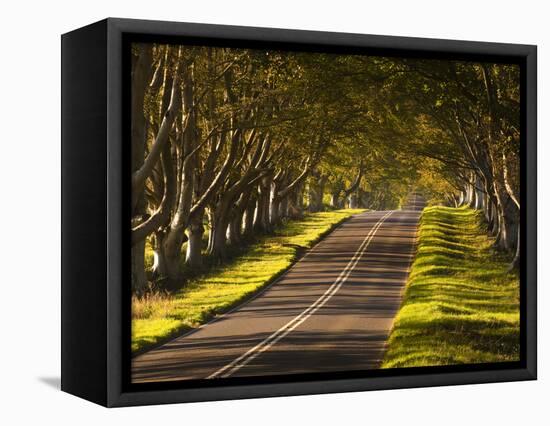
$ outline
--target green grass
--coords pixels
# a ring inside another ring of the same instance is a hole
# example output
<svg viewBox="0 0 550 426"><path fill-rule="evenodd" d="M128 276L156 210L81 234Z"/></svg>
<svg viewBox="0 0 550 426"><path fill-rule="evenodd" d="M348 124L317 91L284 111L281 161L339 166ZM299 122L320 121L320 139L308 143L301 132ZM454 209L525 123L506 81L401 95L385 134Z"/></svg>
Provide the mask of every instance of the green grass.
<svg viewBox="0 0 550 426"><path fill-rule="evenodd" d="M228 263L213 268L207 273L193 279L181 290L173 294L161 293L148 294L140 298L134 297L132 301L132 352L141 352L178 334L196 327L241 302L271 282L291 266L304 250L311 247L337 225L351 216L365 210L344 209L305 215L303 220L287 222L272 235L263 237L248 247L246 251Z"/></svg>
<svg viewBox="0 0 550 426"><path fill-rule="evenodd" d="M464 208L428 207L422 214L417 255L412 267L403 302L394 324L382 368L409 367L515 361L519 360L519 279L517 273L506 273L510 259L494 251L479 212Z"/></svg>

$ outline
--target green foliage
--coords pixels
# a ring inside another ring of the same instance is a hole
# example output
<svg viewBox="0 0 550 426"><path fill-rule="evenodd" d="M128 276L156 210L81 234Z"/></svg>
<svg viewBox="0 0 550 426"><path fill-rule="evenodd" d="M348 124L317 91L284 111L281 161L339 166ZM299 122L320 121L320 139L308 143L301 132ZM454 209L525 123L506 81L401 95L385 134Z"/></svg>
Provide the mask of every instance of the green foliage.
<svg viewBox="0 0 550 426"><path fill-rule="evenodd" d="M408 367L512 361L519 360L519 279L517 274L507 273L508 259L494 252L492 248L492 240L486 236L480 212L466 208L431 207L424 210L420 226L418 252L411 271L403 303L395 321L382 368Z"/></svg>
<svg viewBox="0 0 550 426"><path fill-rule="evenodd" d="M180 291L174 294L160 292L147 294L140 298L134 296L132 300L132 352L142 351L177 334L198 326L242 301L270 283L288 269L302 252L312 246L337 225L351 216L365 210L344 209L305 215L303 220L289 222L277 229L274 235L261 238L247 249L246 252L229 263L212 269L204 275L194 279Z"/></svg>
<svg viewBox="0 0 550 426"><path fill-rule="evenodd" d="M177 332L200 324L263 286L290 265L297 251L281 242L282 232L243 249L251 234L268 232L284 218L299 214L306 203L312 212L331 204L336 209L349 204L379 210L398 208L413 187L420 191L433 203L494 206L499 226L506 222L508 232L499 235L519 235L513 230L519 216L519 66L444 60L429 60L215 47L155 45L150 55L145 55L149 45L134 48L134 75L152 74L142 85L143 111L131 113L148 125L136 125L133 134L147 128L147 135L132 137L133 170L139 170L146 157L155 163L143 180L143 204L137 202L133 214L134 235L148 240L144 258L149 273L153 263L151 236L155 238L158 259L168 258L149 277L156 282L147 284L140 269L134 298L133 349L147 347ZM508 275L497 275L506 260L490 250L491 240L485 237L469 211L428 210L425 215L420 253L409 289L425 289L426 299L417 306L413 295L403 310L429 328L422 318L424 308L428 318L448 315L438 304L451 290L466 297L459 318L484 318L485 310L472 311L473 289L493 279L505 282L498 291L513 286ZM182 235L203 222L212 237L203 262L184 262L185 245ZM284 228L291 231L291 244L305 246L322 231L321 223L299 232L294 228L322 216L308 216L305 222L292 222ZM174 96L176 107L168 138L158 137L171 101L170 91L183 96ZM170 294L148 288L181 288L180 271L191 280L179 293ZM239 239L244 218L256 217L256 223ZM459 268L463 259L477 266L468 272ZM512 238L499 245L511 249L518 245ZM431 229L425 223L434 214L439 220ZM483 193L483 203L473 203L474 184L478 201ZM222 266L215 264L233 256L233 261ZM327 225L338 218L327 213ZM136 59L149 57L146 67ZM443 269L453 273L441 276Z"/></svg>

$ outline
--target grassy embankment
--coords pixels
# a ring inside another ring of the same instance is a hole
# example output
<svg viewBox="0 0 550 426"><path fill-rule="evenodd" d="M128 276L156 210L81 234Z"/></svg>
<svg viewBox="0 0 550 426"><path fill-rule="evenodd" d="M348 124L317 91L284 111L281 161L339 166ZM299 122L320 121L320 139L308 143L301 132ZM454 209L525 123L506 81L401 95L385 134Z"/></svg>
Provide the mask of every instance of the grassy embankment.
<svg viewBox="0 0 550 426"><path fill-rule="evenodd" d="M517 273L506 273L509 260L496 253L491 246L493 241L487 236L480 212L465 208L428 207L423 213L420 226L418 252L412 268L403 303L397 316L389 341L382 368L427 366L510 361L519 360L519 281Z"/></svg>
<svg viewBox="0 0 550 426"><path fill-rule="evenodd" d="M303 250L312 246L336 226L354 214L364 211L347 209L309 214L302 220L288 222L272 235L260 238L243 253L224 265L212 268L209 272L192 280L181 290L173 294L156 293L139 299L134 297L132 301L132 352L143 351L177 334L196 327L239 303L272 281L291 266Z"/></svg>

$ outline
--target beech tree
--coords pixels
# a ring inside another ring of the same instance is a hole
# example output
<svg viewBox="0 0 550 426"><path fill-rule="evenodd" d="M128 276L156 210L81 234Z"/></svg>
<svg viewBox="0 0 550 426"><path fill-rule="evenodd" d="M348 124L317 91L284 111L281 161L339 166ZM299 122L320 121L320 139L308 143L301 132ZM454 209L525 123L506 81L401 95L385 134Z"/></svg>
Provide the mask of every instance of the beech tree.
<svg viewBox="0 0 550 426"><path fill-rule="evenodd" d="M431 164L438 178L446 179L452 189L444 196L456 206L466 205L483 211L498 248L515 253L511 268L517 267L519 260L519 137L519 66L511 65L440 61L422 61L416 60L393 64L395 71L394 83L400 94L408 100L401 113L402 123L408 123L408 129L415 127L413 143L403 143L402 148L413 155L435 160Z"/></svg>
<svg viewBox="0 0 550 426"><path fill-rule="evenodd" d="M411 187L419 186L432 195L455 205L466 205L483 210L500 249L517 253L512 267L519 261L519 70L513 65L377 57L188 46L134 44L132 53L131 128L132 172L132 284L135 292L145 291L148 281L172 290L184 285L181 275L184 266L195 270L204 267L204 262L222 262L228 258L230 247L241 247L257 235L271 232L285 221L330 208L362 207L376 209L398 208ZM153 267L145 270L145 248L154 252Z"/></svg>

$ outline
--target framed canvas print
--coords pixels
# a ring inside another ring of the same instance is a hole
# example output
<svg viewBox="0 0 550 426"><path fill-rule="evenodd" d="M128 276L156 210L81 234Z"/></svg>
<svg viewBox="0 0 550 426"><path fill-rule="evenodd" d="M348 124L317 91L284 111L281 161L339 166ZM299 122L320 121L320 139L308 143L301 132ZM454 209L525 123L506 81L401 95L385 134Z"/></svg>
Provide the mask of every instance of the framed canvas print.
<svg viewBox="0 0 550 426"><path fill-rule="evenodd" d="M107 406L117 406L536 379L536 46L117 19L107 19L62 36L62 390Z"/></svg>

